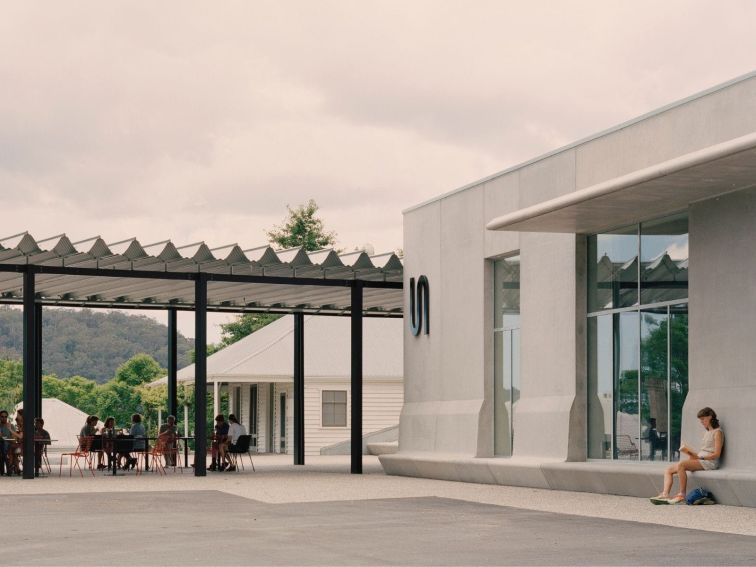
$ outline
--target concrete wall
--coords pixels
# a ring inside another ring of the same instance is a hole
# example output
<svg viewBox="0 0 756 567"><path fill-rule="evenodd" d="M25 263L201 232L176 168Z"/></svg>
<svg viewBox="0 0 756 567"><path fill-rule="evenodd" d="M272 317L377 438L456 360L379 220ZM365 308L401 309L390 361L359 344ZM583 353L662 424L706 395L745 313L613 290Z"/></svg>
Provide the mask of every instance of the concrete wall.
<svg viewBox="0 0 756 567"><path fill-rule="evenodd" d="M484 457L493 456L493 350L492 259L519 250L521 255L521 395L516 412L514 457L578 461L586 459L586 371L585 238L579 235L525 234L485 231L486 222L499 216L756 130L756 76L751 76L534 160L404 212L405 288L409 289L409 277L427 276L430 283L430 335L413 336L405 326L405 404L401 415L398 457L428 453ZM748 367L751 362L746 344L753 330L742 316L756 299L756 292L746 289L754 264L745 252L752 239L744 233L735 244L727 233L733 222L741 223L740 232L751 230L753 213L745 201L729 205L719 202L722 220L734 214L724 227L701 217L705 204L691 211L691 353L701 349L691 357L691 388L683 434L692 442L697 438L689 414L690 405L720 405L732 435L740 435L748 428L754 432L751 402L738 401L743 394L756 399ZM732 358L723 363L703 323L724 313L741 320L724 332ZM749 441L740 449L728 451L728 462L744 464L747 453L756 454L756 441ZM706 390L711 375L729 375L716 383L717 395ZM720 270L710 270L706 263L713 259L729 263ZM714 292L718 279L727 278L726 293ZM716 295L720 298L703 311L701 305ZM422 476L433 476L433 466L424 467ZM731 278L731 273L743 273L744 278ZM731 298L744 296L740 306ZM718 237L718 244L702 244Z"/></svg>
<svg viewBox="0 0 756 567"><path fill-rule="evenodd" d="M753 344L756 333L756 263L753 258L756 239L756 189L750 189L692 205L690 213L689 375L689 391L684 408L682 437L691 445L698 447L703 430L695 416L700 407L710 406L719 414L726 439L724 462L728 468L756 469L756 351Z"/></svg>

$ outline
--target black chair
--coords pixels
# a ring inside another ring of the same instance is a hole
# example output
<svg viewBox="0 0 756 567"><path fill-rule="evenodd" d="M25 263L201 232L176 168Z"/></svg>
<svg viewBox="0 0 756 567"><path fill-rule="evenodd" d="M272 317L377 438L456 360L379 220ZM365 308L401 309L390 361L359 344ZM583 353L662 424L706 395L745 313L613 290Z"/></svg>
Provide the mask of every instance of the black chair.
<svg viewBox="0 0 756 567"><path fill-rule="evenodd" d="M238 458L240 455L247 454L254 472L256 472L252 458L250 449L251 435L242 435L238 437L237 442L233 445L229 445L227 452L234 468L238 467L238 463L241 464L242 469L244 470L243 459Z"/></svg>

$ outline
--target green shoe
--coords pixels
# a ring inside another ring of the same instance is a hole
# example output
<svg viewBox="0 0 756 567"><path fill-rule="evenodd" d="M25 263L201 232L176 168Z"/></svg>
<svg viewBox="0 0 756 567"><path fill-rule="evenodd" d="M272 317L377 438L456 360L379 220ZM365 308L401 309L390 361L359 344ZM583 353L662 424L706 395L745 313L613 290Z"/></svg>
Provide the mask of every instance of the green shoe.
<svg viewBox="0 0 756 567"><path fill-rule="evenodd" d="M665 497L657 496L656 497L652 497L649 499L652 504L657 505L667 505L671 502L669 502L669 497Z"/></svg>

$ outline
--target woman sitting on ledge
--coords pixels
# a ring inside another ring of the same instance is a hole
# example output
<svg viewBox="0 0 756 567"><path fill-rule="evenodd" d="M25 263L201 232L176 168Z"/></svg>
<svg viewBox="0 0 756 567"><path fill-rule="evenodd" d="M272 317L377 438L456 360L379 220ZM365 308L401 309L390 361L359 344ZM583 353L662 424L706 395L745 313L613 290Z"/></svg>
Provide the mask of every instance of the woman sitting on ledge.
<svg viewBox="0 0 756 567"><path fill-rule="evenodd" d="M724 434L720 427L715 411L708 406L698 411L697 416L703 426L706 430L703 436L702 447L697 453L683 443L680 448L680 452L688 454L688 459L672 465L665 470L663 492L659 495L650 499L654 504L677 504L685 501L687 482L687 472L719 469L721 454L724 442ZM678 494L670 498L669 494L673 484L675 473L679 478L680 490Z"/></svg>

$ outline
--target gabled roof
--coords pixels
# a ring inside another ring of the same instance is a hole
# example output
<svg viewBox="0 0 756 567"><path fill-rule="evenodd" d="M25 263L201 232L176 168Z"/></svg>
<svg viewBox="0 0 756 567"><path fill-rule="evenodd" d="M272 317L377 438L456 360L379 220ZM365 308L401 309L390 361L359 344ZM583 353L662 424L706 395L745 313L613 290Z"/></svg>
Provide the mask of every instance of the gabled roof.
<svg viewBox="0 0 756 567"><path fill-rule="evenodd" d="M294 317L288 314L239 341L207 357L207 382L293 382ZM305 377L348 378L351 374L350 341L350 322L349 318L321 316L304 316ZM365 380L378 379L398 380L403 378L403 345L402 320L393 318L368 318L363 321L363 375ZM179 382L193 382L195 369L193 364L178 371L177 377ZM167 383L165 377L152 383L154 385Z"/></svg>

